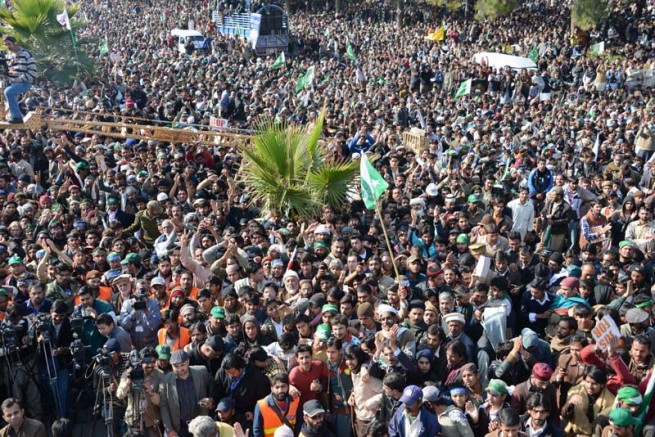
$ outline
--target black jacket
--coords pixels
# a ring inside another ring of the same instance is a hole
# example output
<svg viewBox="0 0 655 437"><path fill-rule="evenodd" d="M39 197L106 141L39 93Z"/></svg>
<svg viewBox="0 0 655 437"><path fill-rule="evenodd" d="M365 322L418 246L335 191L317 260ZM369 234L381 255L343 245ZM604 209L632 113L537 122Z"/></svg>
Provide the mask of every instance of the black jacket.
<svg viewBox="0 0 655 437"><path fill-rule="evenodd" d="M247 412L254 412L255 404L270 393L271 384L269 379L259 370L255 368L252 364L247 364L243 377L235 387L223 368L216 372L213 398L219 400L225 397L230 397L235 401L236 409L237 421L244 422L244 417Z"/></svg>

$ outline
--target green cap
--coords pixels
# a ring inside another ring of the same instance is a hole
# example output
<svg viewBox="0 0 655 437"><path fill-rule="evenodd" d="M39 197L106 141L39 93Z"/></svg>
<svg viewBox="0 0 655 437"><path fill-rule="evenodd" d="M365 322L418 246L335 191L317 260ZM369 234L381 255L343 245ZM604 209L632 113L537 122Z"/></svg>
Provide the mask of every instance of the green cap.
<svg viewBox="0 0 655 437"><path fill-rule="evenodd" d="M637 406L643 404L643 399L640 393L637 388L629 386L625 386L619 389L616 396L618 400L628 405L633 406Z"/></svg>
<svg viewBox="0 0 655 437"><path fill-rule="evenodd" d="M486 391L497 393L501 395L508 395L509 393L507 385L505 382L499 379L491 379L488 384Z"/></svg>
<svg viewBox="0 0 655 437"><path fill-rule="evenodd" d="M125 257L121 262L121 265L126 265L128 264L141 262L141 259L139 255L135 253L128 253Z"/></svg>
<svg viewBox="0 0 655 437"><path fill-rule="evenodd" d="M332 312L335 314L337 314L339 312L338 307L334 304L324 304L322 307L322 313L328 312Z"/></svg>
<svg viewBox="0 0 655 437"><path fill-rule="evenodd" d="M467 199L468 202L471 203L476 203L480 202L480 200L478 196L474 194L470 194Z"/></svg>
<svg viewBox="0 0 655 437"><path fill-rule="evenodd" d="M109 197L107 201L107 204L111 205L112 204L117 204L119 203L117 198L113 197Z"/></svg>
<svg viewBox="0 0 655 437"><path fill-rule="evenodd" d="M75 166L76 170L87 169L89 168L88 164L85 162L78 162Z"/></svg>
<svg viewBox="0 0 655 437"><path fill-rule="evenodd" d="M117 252L110 252L107 256L106 260L109 262L114 261L120 261L120 254Z"/></svg>
<svg viewBox="0 0 655 437"><path fill-rule="evenodd" d="M8 266L19 265L23 265L23 260L19 256L15 255L11 257L10 257L8 261Z"/></svg>
<svg viewBox="0 0 655 437"><path fill-rule="evenodd" d="M158 359L163 360L169 360L171 356L171 350L169 346L165 345L159 345L157 346L156 346L155 350L158 356Z"/></svg>
<svg viewBox="0 0 655 437"><path fill-rule="evenodd" d="M211 309L210 314L213 317L219 319L225 319L226 317L226 313L224 308L220 306L216 306Z"/></svg>
<svg viewBox="0 0 655 437"><path fill-rule="evenodd" d="M619 248L624 248L622 247L629 246L635 248L636 246L634 245L636 244L631 241L627 240L624 240L619 243Z"/></svg>
<svg viewBox="0 0 655 437"><path fill-rule="evenodd" d="M323 323L319 325L318 325L316 329L316 334L319 339L323 341L325 341L330 338L331 334L331 330L329 325L327 323Z"/></svg>
<svg viewBox="0 0 655 437"><path fill-rule="evenodd" d="M470 239L468 235L466 234L459 234L456 239L456 243L461 243L468 244L470 243Z"/></svg>
<svg viewBox="0 0 655 437"><path fill-rule="evenodd" d="M635 426L640 423L639 419L633 417L629 410L622 408L617 408L612 410L609 414L609 419L610 423L616 426L622 427Z"/></svg>
<svg viewBox="0 0 655 437"><path fill-rule="evenodd" d="M317 241L313 243L313 249L315 250L319 248L323 248L327 250L329 250L330 249L328 245L322 241Z"/></svg>
<svg viewBox="0 0 655 437"><path fill-rule="evenodd" d="M8 292L3 288L0 288L0 296L8 296Z"/></svg>

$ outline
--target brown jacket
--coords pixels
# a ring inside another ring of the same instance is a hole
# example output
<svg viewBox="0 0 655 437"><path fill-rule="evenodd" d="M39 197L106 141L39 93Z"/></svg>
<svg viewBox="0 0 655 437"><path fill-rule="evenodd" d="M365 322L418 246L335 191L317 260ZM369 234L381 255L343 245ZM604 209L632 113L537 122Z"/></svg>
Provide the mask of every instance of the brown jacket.
<svg viewBox="0 0 655 437"><path fill-rule="evenodd" d="M570 353L565 353L559 357L557 366L551 380L557 389L557 395L558 407L557 411L560 411L566 402L568 392L570 388L578 384L582 381L582 375L584 368L584 363L575 364ZM557 381L557 368L563 368L565 375L561 381Z"/></svg>
<svg viewBox="0 0 655 437"><path fill-rule="evenodd" d="M22 425L17 434L17 437L46 437L46 433L44 424L37 420L25 418ZM0 437L8 437L10 434L10 426L8 425L0 430Z"/></svg>

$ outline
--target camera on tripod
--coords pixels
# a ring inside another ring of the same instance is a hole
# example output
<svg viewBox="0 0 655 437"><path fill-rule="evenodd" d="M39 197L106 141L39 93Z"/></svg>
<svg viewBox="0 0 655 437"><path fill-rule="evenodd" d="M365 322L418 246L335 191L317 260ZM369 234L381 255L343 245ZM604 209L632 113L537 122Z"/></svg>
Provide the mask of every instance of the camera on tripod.
<svg viewBox="0 0 655 437"><path fill-rule="evenodd" d="M19 349L18 335L16 330L14 327L7 324L2 324L0 327L0 345L4 350L4 354L7 354Z"/></svg>
<svg viewBox="0 0 655 437"><path fill-rule="evenodd" d="M33 321L33 325L36 333L41 336L41 341L46 342L50 342L50 332L49 325L50 327L51 318L50 314L42 313L44 314L39 314L34 317Z"/></svg>
<svg viewBox="0 0 655 437"><path fill-rule="evenodd" d="M112 352L105 347L98 349L98 353L93 359L93 363L100 369L100 373L103 379L109 379L111 376Z"/></svg>
<svg viewBox="0 0 655 437"><path fill-rule="evenodd" d="M132 382L133 389L136 391L140 391L143 390L145 380L145 376L142 364L150 364L152 361L152 357L140 357L137 351L133 350L130 354L127 367L131 369L127 376Z"/></svg>

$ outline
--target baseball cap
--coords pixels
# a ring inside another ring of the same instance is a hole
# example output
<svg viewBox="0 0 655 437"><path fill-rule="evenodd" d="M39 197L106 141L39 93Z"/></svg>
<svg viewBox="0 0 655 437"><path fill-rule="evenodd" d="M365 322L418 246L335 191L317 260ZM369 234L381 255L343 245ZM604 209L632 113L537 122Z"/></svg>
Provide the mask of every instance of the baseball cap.
<svg viewBox="0 0 655 437"><path fill-rule="evenodd" d="M313 417L319 414L325 413L325 410L321 404L318 400L309 400L304 403L303 408L303 413L310 417Z"/></svg>
<svg viewBox="0 0 655 437"><path fill-rule="evenodd" d="M225 319L226 317L226 313L224 308L220 306L214 306L210 311L210 316L219 319Z"/></svg>
<svg viewBox="0 0 655 437"><path fill-rule="evenodd" d="M423 400L424 400L428 402L436 402L441 400L442 399L442 395L440 391L437 387L433 386L427 386L422 389L423 395Z"/></svg>
<svg viewBox="0 0 655 437"><path fill-rule="evenodd" d="M158 276L156 276L152 278L150 284L152 286L164 286L166 285L165 281L162 277Z"/></svg>
<svg viewBox="0 0 655 437"><path fill-rule="evenodd" d="M230 397L225 397L220 400L216 408L216 412L226 413L235 407L235 403L233 399Z"/></svg>
<svg viewBox="0 0 655 437"><path fill-rule="evenodd" d="M155 350L158 356L158 359L163 360L170 360L171 356L171 351L169 346L165 345L159 345L157 346L156 346Z"/></svg>
<svg viewBox="0 0 655 437"><path fill-rule="evenodd" d="M423 400L423 392L418 386L414 385L410 385L405 388L401 397L400 400L401 403L409 405L412 405L419 401Z"/></svg>
<svg viewBox="0 0 655 437"><path fill-rule="evenodd" d="M120 254L116 252L111 252L107 255L106 260L109 262L120 261Z"/></svg>
<svg viewBox="0 0 655 437"><path fill-rule="evenodd" d="M468 235L462 233L458 235L456 239L456 243L470 244L470 239Z"/></svg>
<svg viewBox="0 0 655 437"><path fill-rule="evenodd" d="M141 259L138 254L134 253L128 253L125 258L121 261L121 265L125 265L133 263L137 263L141 261Z"/></svg>
<svg viewBox="0 0 655 437"><path fill-rule="evenodd" d="M23 265L23 259L16 255L13 256L11 256L8 261L8 266L19 265Z"/></svg>

